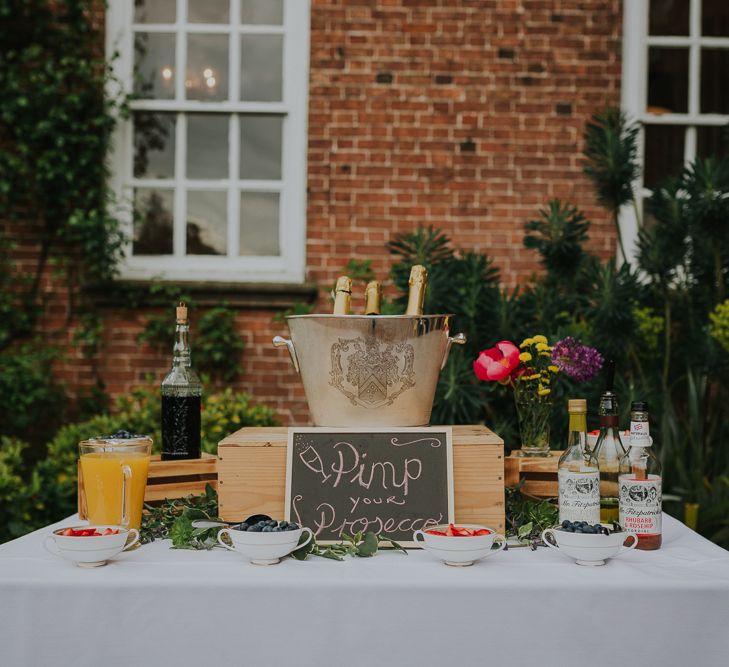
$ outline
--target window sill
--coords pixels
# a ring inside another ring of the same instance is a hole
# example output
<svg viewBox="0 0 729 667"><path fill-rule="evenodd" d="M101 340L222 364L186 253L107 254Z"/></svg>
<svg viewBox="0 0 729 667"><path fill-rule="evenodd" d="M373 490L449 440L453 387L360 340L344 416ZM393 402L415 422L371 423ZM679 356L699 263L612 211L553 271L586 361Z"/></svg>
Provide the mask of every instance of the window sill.
<svg viewBox="0 0 729 667"><path fill-rule="evenodd" d="M319 288L313 283L296 284L200 282L184 282L117 280L112 287L89 287L88 293L97 306L109 308L131 306L159 306L161 297L158 289L178 289L193 299L197 307L210 307L219 306L224 303L230 307L238 309L259 309L275 311L291 308L298 303L314 303L317 299ZM155 293L149 288L155 285Z"/></svg>

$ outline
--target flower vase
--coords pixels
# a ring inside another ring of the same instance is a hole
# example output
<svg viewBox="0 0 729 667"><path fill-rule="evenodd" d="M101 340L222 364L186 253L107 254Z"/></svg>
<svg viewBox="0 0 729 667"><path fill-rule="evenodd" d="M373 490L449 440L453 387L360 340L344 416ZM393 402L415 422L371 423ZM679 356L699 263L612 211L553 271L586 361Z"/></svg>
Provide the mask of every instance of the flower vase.
<svg viewBox="0 0 729 667"><path fill-rule="evenodd" d="M524 391L524 392L515 391L515 401L521 438L521 455L532 457L546 457L550 456L549 438L552 403L551 394L544 396L535 395L535 392Z"/></svg>

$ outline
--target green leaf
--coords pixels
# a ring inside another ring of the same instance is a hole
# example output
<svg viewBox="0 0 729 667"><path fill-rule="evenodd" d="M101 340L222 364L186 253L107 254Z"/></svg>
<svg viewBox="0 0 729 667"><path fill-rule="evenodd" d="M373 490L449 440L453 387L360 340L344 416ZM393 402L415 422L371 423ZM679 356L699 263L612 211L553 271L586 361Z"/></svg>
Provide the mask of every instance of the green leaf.
<svg viewBox="0 0 729 667"><path fill-rule="evenodd" d="M531 521L519 527L517 531L517 535L518 539L522 540L528 538L531 533L533 529L533 524Z"/></svg>
<svg viewBox="0 0 729 667"><path fill-rule="evenodd" d="M182 548L193 538L194 530L190 519L184 516L180 516L172 525L169 535L175 548Z"/></svg>
<svg viewBox="0 0 729 667"><path fill-rule="evenodd" d="M379 535L377 536L378 542L378 547L383 547L383 545L389 544L392 549L400 551L406 555L408 555L407 550L401 545L397 542L390 538L384 538Z"/></svg>
<svg viewBox="0 0 729 667"><path fill-rule="evenodd" d="M371 532L367 532L364 536L364 540L357 545L357 555L364 557L370 557L376 555L378 548L378 539L375 533Z"/></svg>

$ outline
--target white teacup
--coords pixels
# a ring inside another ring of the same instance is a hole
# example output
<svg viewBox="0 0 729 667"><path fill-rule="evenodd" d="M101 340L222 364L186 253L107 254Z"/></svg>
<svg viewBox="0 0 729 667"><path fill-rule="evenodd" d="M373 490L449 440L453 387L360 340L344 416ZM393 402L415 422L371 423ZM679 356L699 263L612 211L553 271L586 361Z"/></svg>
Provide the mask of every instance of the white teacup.
<svg viewBox="0 0 729 667"><path fill-rule="evenodd" d="M474 536L444 536L429 534L426 530L438 530L444 532L449 526L446 524L437 526L431 526L425 530L416 530L413 535L413 542L422 542L424 548L449 566L468 566L479 560L485 559L504 549L506 545L506 540L504 536L485 526L469 524L459 524L459 526L475 530L485 529L490 531L488 535ZM500 543L498 549L492 550L495 539ZM422 536L422 540L417 539Z"/></svg>
<svg viewBox="0 0 729 667"><path fill-rule="evenodd" d="M227 528L220 530L217 537L219 543L228 550L238 552L249 560L252 564L263 565L277 564L281 558L286 556L301 547L309 543L313 537L312 530L305 528L275 532L257 532L243 531ZM304 531L308 532L308 537L303 543L299 544L300 538ZM232 546L222 540L222 535L227 535L231 541Z"/></svg>
<svg viewBox="0 0 729 667"><path fill-rule="evenodd" d="M597 566L604 565L607 560L636 547L638 539L634 533L625 531L609 533L610 535L574 533L555 528L547 528L542 533L542 540L548 547L559 550L566 556L575 560L578 565ZM634 539L628 547L623 545L630 538Z"/></svg>
<svg viewBox="0 0 729 667"><path fill-rule="evenodd" d="M61 528L56 530L44 540L44 547L50 553L70 561L81 567L89 568L102 566L120 553L129 549L136 545L140 538L139 531L135 529L129 529L118 526L104 525L97 526L75 526L72 530L80 530L96 528L99 533L107 529L119 530L116 534L93 536L67 536L62 534L66 528ZM55 549L51 548L50 543L54 543ZM133 539L128 541L131 534Z"/></svg>

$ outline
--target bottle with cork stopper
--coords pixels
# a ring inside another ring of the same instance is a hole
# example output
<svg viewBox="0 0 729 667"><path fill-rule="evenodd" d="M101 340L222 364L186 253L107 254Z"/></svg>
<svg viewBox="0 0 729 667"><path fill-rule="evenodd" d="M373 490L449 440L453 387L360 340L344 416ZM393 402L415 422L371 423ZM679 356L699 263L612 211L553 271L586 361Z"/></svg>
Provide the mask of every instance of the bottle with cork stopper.
<svg viewBox="0 0 729 667"><path fill-rule="evenodd" d="M340 276L337 280L335 291L335 298L333 310L333 315L346 315L350 314L352 286L352 280L347 276Z"/></svg>
<svg viewBox="0 0 729 667"><path fill-rule="evenodd" d="M182 301L176 308L176 328L172 368L161 384L161 429L162 439L161 456L162 460L173 460L201 458L201 402L202 386L198 376L192 367L189 340L189 329L188 308Z"/></svg>
<svg viewBox="0 0 729 667"><path fill-rule="evenodd" d="M365 290L365 298L366 302L365 311L365 315L379 315L381 311L381 307L382 285L377 281L375 280L368 283Z"/></svg>
<svg viewBox="0 0 729 667"><path fill-rule="evenodd" d="M419 316L423 315L424 299L428 276L427 269L421 265L416 265L412 267L408 283L409 287L408 301L405 314L411 316Z"/></svg>

